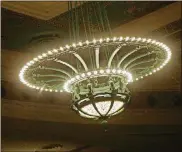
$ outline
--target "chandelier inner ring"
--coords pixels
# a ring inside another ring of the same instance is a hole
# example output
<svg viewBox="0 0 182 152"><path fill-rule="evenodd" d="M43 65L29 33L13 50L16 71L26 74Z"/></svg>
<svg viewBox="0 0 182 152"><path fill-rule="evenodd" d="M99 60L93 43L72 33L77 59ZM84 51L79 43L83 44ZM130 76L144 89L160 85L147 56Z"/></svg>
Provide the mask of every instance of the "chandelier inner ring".
<svg viewBox="0 0 182 152"><path fill-rule="evenodd" d="M63 86L63 89L68 92L71 92L71 86L76 85L79 83L80 83L86 80L100 77L114 77L123 78L123 82L124 80L127 85L128 83L133 81L132 74L124 70L118 69L100 69L102 70L97 70L91 71L77 75L74 77L66 81Z"/></svg>

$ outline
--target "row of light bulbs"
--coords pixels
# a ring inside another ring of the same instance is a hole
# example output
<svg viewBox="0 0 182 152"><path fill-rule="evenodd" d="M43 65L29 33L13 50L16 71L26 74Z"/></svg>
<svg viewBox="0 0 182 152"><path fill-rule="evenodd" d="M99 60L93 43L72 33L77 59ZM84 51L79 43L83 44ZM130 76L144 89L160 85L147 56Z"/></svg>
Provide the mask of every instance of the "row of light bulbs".
<svg viewBox="0 0 182 152"><path fill-rule="evenodd" d="M88 40L82 43L83 42L79 42L78 44L73 43L72 45L65 45L65 47L60 47L59 49L55 49L51 50L46 53L42 53L44 54L38 56L31 61L27 63L28 66L32 65L36 62L44 58L59 52L59 50L62 51L70 49L72 47L74 48L79 47L85 45L93 44L97 43L108 42L114 41L112 42L119 41L134 41L150 43L158 46L161 47L166 50L170 52L170 49L165 45L164 44L151 39L142 38L128 37L122 38L124 37L114 37L114 38L98 39L100 40L93 39L93 41L88 41Z"/></svg>
<svg viewBox="0 0 182 152"><path fill-rule="evenodd" d="M117 75L121 75L125 77L126 77L128 83L133 81L132 74L124 70L118 69L102 69L100 70L90 71L86 73L84 73L77 75L74 77L65 82L64 86L63 87L65 91L70 92L70 85L74 84L76 82L84 80L85 78L96 77L107 76L107 75L109 76L111 74Z"/></svg>
<svg viewBox="0 0 182 152"><path fill-rule="evenodd" d="M151 75L151 74L156 72L163 68L169 61L171 57L171 52L169 48L164 44L151 39L142 38L138 37L139 38L133 37L112 37L114 38L98 39L100 40L93 39L93 41L88 41L88 40L82 43L83 42L79 42L78 44L73 43L72 45L66 45L65 47L61 47L58 49L54 49L52 50L37 56L37 57L27 63L21 70L19 76L21 82L32 88L39 89L52 92L53 91L58 92L58 90L54 90L50 89L44 89L40 87L32 85L29 83L24 79L24 75L27 69L34 64L39 61L49 56L57 53L60 51L64 51L65 49L67 50L71 48L71 47L75 48L78 47L82 47L83 45L87 45L91 44L92 45L98 43L103 43L103 42L107 43L114 42L129 41L134 42L132 41L147 43L155 45L159 47L165 51L167 56L165 61L164 61L162 65L160 65L160 66L149 73L145 74L145 75L135 79L136 80L142 79L145 76ZM101 70L100 72L105 72ZM60 91L62 92L62 90L59 90ZM67 84L66 82L65 84ZM107 71L106 72L107 74Z"/></svg>
<svg viewBox="0 0 182 152"><path fill-rule="evenodd" d="M29 87L32 88L43 91L44 89L44 91L55 92L63 92L63 90L58 90L48 89L46 88L33 85L27 82L24 78L25 71L28 69L28 66L24 66L21 70L19 74L19 77L20 81Z"/></svg>
<svg viewBox="0 0 182 152"><path fill-rule="evenodd" d="M162 45L162 47L165 51L167 57L166 58L162 64L158 67L154 69L148 73L146 73L146 74L135 79L136 81L140 79L144 79L143 78L153 74L154 73L155 73L160 70L169 62L171 58L171 54L172 54L170 50L166 45Z"/></svg>

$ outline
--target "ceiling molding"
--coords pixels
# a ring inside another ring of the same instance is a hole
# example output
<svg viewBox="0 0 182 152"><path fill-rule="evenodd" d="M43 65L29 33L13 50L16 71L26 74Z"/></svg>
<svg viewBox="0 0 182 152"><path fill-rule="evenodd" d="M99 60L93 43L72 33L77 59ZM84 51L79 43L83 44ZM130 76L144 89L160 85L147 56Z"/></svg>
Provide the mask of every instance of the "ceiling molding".
<svg viewBox="0 0 182 152"><path fill-rule="evenodd" d="M47 1L43 2L39 1L40 2L33 1L29 2L17 1L3 1L1 4L2 7L12 11L16 12L33 17L39 19L45 20L49 20L59 15L68 11L68 5L67 1ZM80 5L79 3L78 6Z"/></svg>
<svg viewBox="0 0 182 152"><path fill-rule="evenodd" d="M79 123L82 124L93 124L97 123L97 122L90 120L88 120L81 118L74 113L69 110L69 106L64 105L60 104L61 105L53 105L55 104L50 105L42 103L37 103L18 101L12 100L2 99L2 116L7 116L7 117L24 119L55 122ZM181 124L181 110L180 108L176 109L177 108L169 109L153 109L149 108L141 109L131 109L127 108L125 112L120 115L116 116L109 120L110 125L111 124L120 124L137 125L150 124L150 125L154 124L163 125L177 125Z"/></svg>

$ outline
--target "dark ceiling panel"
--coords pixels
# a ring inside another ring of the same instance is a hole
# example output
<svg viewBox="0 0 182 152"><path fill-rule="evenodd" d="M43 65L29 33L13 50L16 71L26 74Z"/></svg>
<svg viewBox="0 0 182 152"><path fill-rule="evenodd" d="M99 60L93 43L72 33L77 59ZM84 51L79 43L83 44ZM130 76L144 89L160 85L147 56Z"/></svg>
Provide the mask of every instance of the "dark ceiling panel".
<svg viewBox="0 0 182 152"><path fill-rule="evenodd" d="M17 119L2 117L2 127L3 131L2 133L3 141L20 141L22 140L28 142L34 141L41 142L45 142L51 140L52 144L57 143L60 139L69 143L73 143L78 144L82 143L82 148L87 146L88 150L95 146L106 147L104 148L119 150L126 150L130 152L139 151L150 151L151 149L155 151L161 151L169 149L169 148L175 150L175 152L181 147L180 142L182 138L181 126L177 126L173 125L172 126L162 125L138 125L134 126L126 125L109 125L107 128L107 133L105 130L105 126L101 125L85 125L73 124L55 123L49 122L33 121ZM64 147L63 141L58 143ZM160 146L160 150L158 149Z"/></svg>
<svg viewBox="0 0 182 152"><path fill-rule="evenodd" d="M2 26L2 38L2 48L5 49L14 49L12 50L18 49L25 50L24 47L27 46L32 39L33 37L38 36L50 35L50 34L54 35L56 34L60 36L59 42L65 41L65 39L68 39L69 34L67 34L68 30L69 30L68 25L68 14L67 12L60 15L48 21L45 21L34 18L21 14L10 11L6 9L2 8L1 10L2 22L1 20ZM112 28L114 28L132 20L140 17L167 5L168 5L174 2L113 2L111 3L105 3L106 6L107 4L107 11L110 22ZM87 2L90 4L83 4L86 5L92 5L93 2ZM80 10L80 7L76 8ZM81 24L80 27L82 26Z"/></svg>
<svg viewBox="0 0 182 152"><path fill-rule="evenodd" d="M2 33L1 32L2 48L5 49L11 49L13 50L23 48L32 40L32 38L40 35L57 34L63 39L64 37L64 32L60 29L57 28L52 25L49 24L42 20L37 19L17 13L2 8L1 11L1 17L2 15L1 21L2 25L1 23Z"/></svg>

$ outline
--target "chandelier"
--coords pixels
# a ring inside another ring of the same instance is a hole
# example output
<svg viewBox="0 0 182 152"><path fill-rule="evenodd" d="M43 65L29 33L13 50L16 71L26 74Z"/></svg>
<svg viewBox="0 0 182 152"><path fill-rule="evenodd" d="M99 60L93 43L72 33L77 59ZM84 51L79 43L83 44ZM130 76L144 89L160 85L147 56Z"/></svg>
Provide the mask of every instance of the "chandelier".
<svg viewBox="0 0 182 152"><path fill-rule="evenodd" d="M171 57L171 50L164 44L155 40L138 37L119 37L93 38L85 41L77 41L78 37L73 34L75 31L70 29L70 35L73 36L76 42L45 51L45 53L38 55L30 61L26 63L21 70L19 75L20 81L29 87L32 88L43 91L56 92L69 92L72 96L72 109L77 112L81 116L87 118L104 121L111 117L120 113L124 110L130 100L131 95L127 85L135 81L145 78L162 69L169 61ZM79 13L75 10L71 9L72 14ZM81 14L84 15L84 10L81 10ZM71 2L69 2L69 8L70 8ZM80 7L83 9L84 5ZM73 27L77 26L72 24ZM107 20L107 15L105 19Z"/></svg>

